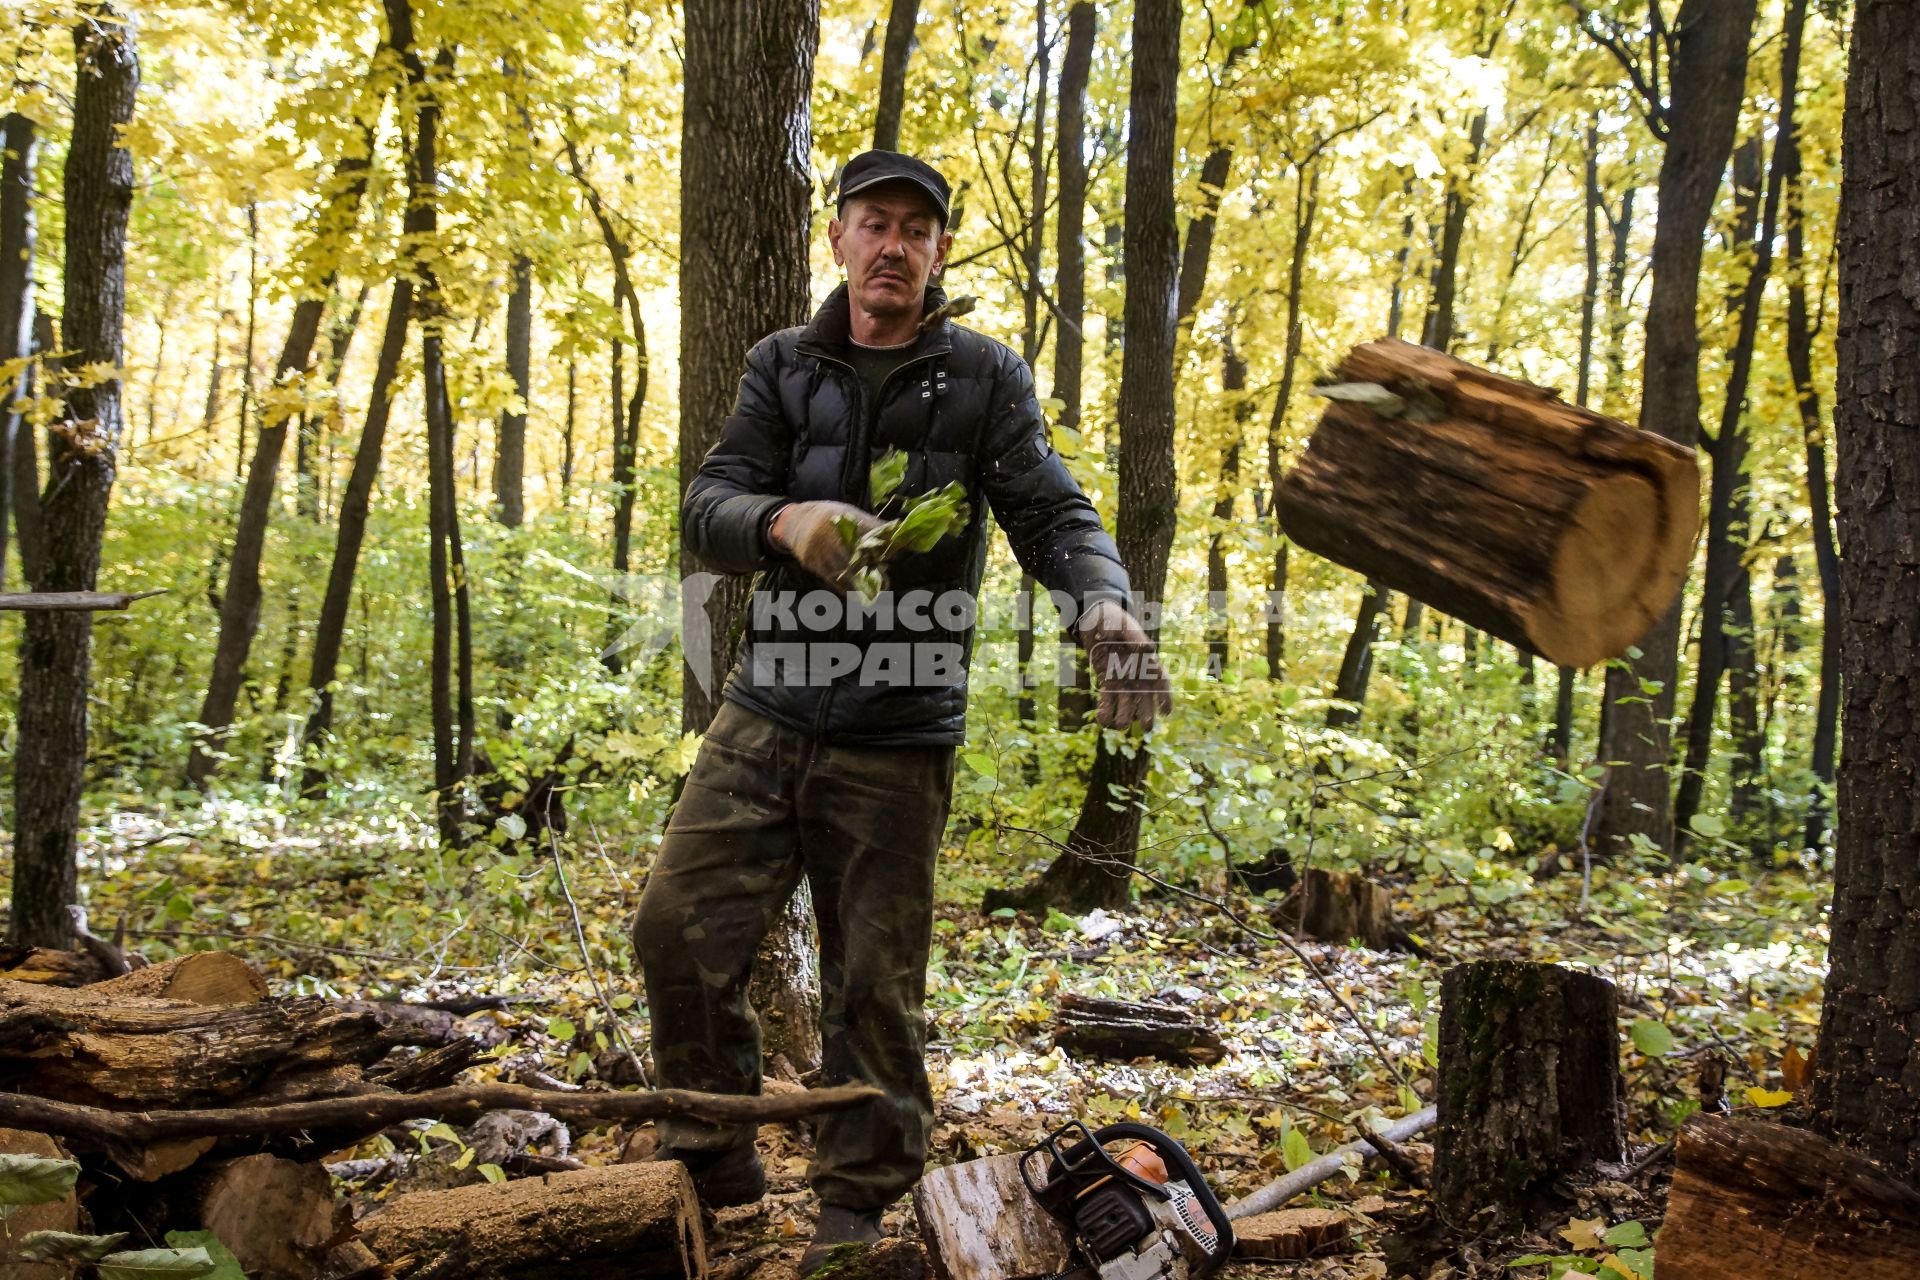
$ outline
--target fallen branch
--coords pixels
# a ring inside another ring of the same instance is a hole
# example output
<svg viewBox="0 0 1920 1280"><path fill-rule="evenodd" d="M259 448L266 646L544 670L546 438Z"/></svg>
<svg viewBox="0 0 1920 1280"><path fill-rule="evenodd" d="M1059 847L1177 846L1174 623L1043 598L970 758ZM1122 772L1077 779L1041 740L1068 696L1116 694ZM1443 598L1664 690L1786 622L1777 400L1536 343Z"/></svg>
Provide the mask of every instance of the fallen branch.
<svg viewBox="0 0 1920 1280"><path fill-rule="evenodd" d="M496 1110L538 1110L565 1121L638 1121L678 1115L725 1125L783 1122L850 1108L883 1096L881 1091L867 1086L848 1086L760 1096L715 1095L683 1090L557 1093L504 1083L441 1088L413 1094L377 1094L260 1106L196 1110L120 1112L21 1094L0 1094L0 1125L108 1146L141 1146L181 1138L278 1135L313 1129L364 1127L371 1131L403 1120L427 1117L466 1122Z"/></svg>
<svg viewBox="0 0 1920 1280"><path fill-rule="evenodd" d="M90 592L82 591L54 592L0 593L0 611L125 611L133 602L164 593L164 588L141 592Z"/></svg>
<svg viewBox="0 0 1920 1280"><path fill-rule="evenodd" d="M1227 1217L1236 1220L1267 1212L1341 1172L1349 1155L1357 1155L1363 1160L1380 1153L1370 1140L1359 1140L1341 1147L1302 1166L1276 1181L1227 1206ZM1403 1142L1431 1128L1437 1122L1437 1107L1427 1107L1388 1126L1381 1133L1390 1142Z"/></svg>

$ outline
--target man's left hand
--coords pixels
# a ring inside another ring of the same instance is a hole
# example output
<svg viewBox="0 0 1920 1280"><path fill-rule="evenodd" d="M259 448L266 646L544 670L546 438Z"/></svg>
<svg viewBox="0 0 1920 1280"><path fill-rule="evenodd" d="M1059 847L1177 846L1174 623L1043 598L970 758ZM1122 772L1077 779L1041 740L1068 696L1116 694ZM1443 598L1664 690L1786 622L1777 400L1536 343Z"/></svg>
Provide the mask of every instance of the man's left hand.
<svg viewBox="0 0 1920 1280"><path fill-rule="evenodd" d="M1150 729L1156 717L1172 709L1171 686L1154 643L1130 614L1114 601L1101 601L1092 606L1081 620L1078 633L1100 687L1095 720L1105 728L1127 729L1137 724L1143 729Z"/></svg>

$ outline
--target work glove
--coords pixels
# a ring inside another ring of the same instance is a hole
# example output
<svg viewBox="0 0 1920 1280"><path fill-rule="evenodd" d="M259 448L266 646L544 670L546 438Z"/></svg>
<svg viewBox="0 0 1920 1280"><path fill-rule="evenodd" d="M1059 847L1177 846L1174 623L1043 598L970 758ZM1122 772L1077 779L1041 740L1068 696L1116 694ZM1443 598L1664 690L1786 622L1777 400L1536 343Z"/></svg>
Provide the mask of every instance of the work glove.
<svg viewBox="0 0 1920 1280"><path fill-rule="evenodd" d="M883 523L875 515L844 502L818 500L791 503L778 510L768 528L768 538L776 547L792 557L802 568L843 591L852 586L850 545L836 526L836 518L846 518L856 526L856 539Z"/></svg>
<svg viewBox="0 0 1920 1280"><path fill-rule="evenodd" d="M1157 647L1131 615L1115 601L1099 601L1089 608L1079 623L1078 634L1100 688L1095 718L1102 727L1126 729L1138 724L1143 730L1151 727L1156 717L1172 709L1170 682L1158 658Z"/></svg>

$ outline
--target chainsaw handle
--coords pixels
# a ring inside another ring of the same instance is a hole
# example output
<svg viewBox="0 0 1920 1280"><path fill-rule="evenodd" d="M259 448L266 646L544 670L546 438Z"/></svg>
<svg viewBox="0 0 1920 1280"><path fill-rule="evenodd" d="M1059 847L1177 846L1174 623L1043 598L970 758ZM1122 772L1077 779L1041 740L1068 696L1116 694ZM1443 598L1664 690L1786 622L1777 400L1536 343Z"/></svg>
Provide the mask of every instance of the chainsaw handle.
<svg viewBox="0 0 1920 1280"><path fill-rule="evenodd" d="M1162 1131L1137 1122L1121 1121L1094 1130L1093 1138L1101 1144L1117 1139L1130 1138L1147 1142L1171 1169L1170 1180L1185 1180L1194 1197L1213 1225L1221 1243L1220 1251L1207 1268L1209 1273L1231 1255L1235 1239L1231 1221L1202 1174L1183 1147Z"/></svg>

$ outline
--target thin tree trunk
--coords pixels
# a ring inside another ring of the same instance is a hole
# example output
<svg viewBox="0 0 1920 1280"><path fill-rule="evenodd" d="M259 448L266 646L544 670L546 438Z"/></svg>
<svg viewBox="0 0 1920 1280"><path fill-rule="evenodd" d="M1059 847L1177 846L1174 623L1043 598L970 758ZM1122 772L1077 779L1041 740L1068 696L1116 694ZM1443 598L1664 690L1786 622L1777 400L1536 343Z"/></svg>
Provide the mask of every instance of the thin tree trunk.
<svg viewBox="0 0 1920 1280"><path fill-rule="evenodd" d="M1354 626L1344 651L1332 695L1336 703L1328 709L1326 722L1329 728L1351 728L1359 722L1368 687L1372 658L1372 647L1378 633L1380 620L1387 615L1391 593L1377 580L1369 579L1364 586Z"/></svg>
<svg viewBox="0 0 1920 1280"><path fill-rule="evenodd" d="M524 254L515 258L511 268L512 285L507 302L505 342L507 371L520 401L519 409L500 414L494 470L495 506L498 521L508 527L520 527L524 518L524 478L527 407L530 395L530 361L532 318L531 262Z"/></svg>
<svg viewBox="0 0 1920 1280"><path fill-rule="evenodd" d="M570 504L570 493L575 461L575 438L577 403L577 359L570 351L567 364L566 403L563 431L560 485L561 503L563 508Z"/></svg>
<svg viewBox="0 0 1920 1280"><path fill-rule="evenodd" d="M1043 288L1041 273L1046 224L1047 168L1045 160L1046 102L1050 63L1047 27L1047 0L1035 0L1035 92L1033 100L1033 128L1028 148L1031 185L1028 218L1023 240L1022 355L1030 370L1037 366L1042 344L1040 321ZM1034 610L1034 577L1023 572L1016 600L1016 662L1019 685L1016 713L1021 724L1031 725L1036 718L1033 662L1035 649Z"/></svg>
<svg viewBox="0 0 1920 1280"><path fill-rule="evenodd" d="M325 410L317 415L302 415L300 433L296 441L297 511L304 517L316 521L322 520L326 504L318 473L323 443L330 458L332 441L340 416L340 387L351 342L357 331L371 286L363 280L347 317L336 320L331 327L326 365L329 388L329 398Z"/></svg>
<svg viewBox="0 0 1920 1280"><path fill-rule="evenodd" d="M1804 440L1805 468L1814 559L1823 605L1820 665L1810 766L1819 783L1806 819L1804 846L1815 850L1822 846L1828 825L1828 800L1834 780L1840 704L1840 565L1834 535L1829 483L1826 437L1819 395L1812 368L1815 330L1807 301L1805 235L1799 132L1798 127L1780 134L1781 154L1776 162L1784 177L1787 306L1786 353Z"/></svg>
<svg viewBox="0 0 1920 1280"><path fill-rule="evenodd" d="M742 354L770 332L805 321L809 300L808 241L811 181L806 158L811 129L809 105L819 30L818 0L771 0L753 7L717 0L694 0L686 6L687 36L681 182L682 215L679 494L684 495L734 403ZM704 610L708 652L689 656L682 692L683 728L703 732L719 706L722 681L732 664L747 601L745 579L733 579L684 607ZM682 544L679 560L683 580L700 570ZM738 265L747 260L760 266L744 277ZM702 634L689 624L682 635ZM694 661L705 665L703 682Z"/></svg>
<svg viewBox="0 0 1920 1280"><path fill-rule="evenodd" d="M1699 340L1696 309L1705 232L1733 140L1744 91L1748 42L1754 21L1755 0L1683 0L1675 22L1676 41L1669 74L1674 94L1662 117L1667 124L1652 261L1653 289L1648 311L1640 427L1690 447L1699 440ZM1666 851L1673 847L1670 733L1678 671L1680 604L1679 599L1638 645L1640 655L1609 671L1607 731L1601 758L1611 763L1595 819L1595 849L1606 855L1638 837Z"/></svg>
<svg viewBox="0 0 1920 1280"><path fill-rule="evenodd" d="M1265 654L1268 680L1282 680L1285 668L1286 595L1289 543L1279 527L1272 496L1278 493L1283 473L1284 431L1291 404L1304 335L1304 323L1301 310L1304 287L1304 268L1310 247L1318 208L1319 165L1310 160L1296 171L1293 242L1290 251L1285 302L1287 319L1280 383L1266 435L1266 478L1273 550L1265 609Z"/></svg>
<svg viewBox="0 0 1920 1280"><path fill-rule="evenodd" d="M1911 285L1920 275L1920 134L1910 124L1920 113L1920 28L1909 5L1893 0L1859 0L1854 9L1842 144L1846 158L1836 233L1839 269L1835 427L1842 586L1832 624L1842 636L1844 710L1830 952L1812 1094L1814 1128L1881 1161L1896 1179L1920 1181L1920 1096L1911 1083L1920 1064L1920 928L1913 915L1920 893L1920 825L1913 821L1913 798L1920 789L1920 719L1911 714L1920 686L1920 652L1914 645L1913 529L1920 526L1920 302Z"/></svg>
<svg viewBox="0 0 1920 1280"><path fill-rule="evenodd" d="M1606 363L1606 379L1601 398L1602 409L1616 416L1624 416L1624 410L1619 410L1619 401L1625 392L1626 333L1631 317L1626 307L1626 285L1636 189L1630 186L1622 195L1618 217L1603 202L1602 211L1608 219L1612 241L1607 271L1606 311L1608 340Z"/></svg>
<svg viewBox="0 0 1920 1280"><path fill-rule="evenodd" d="M86 611L31 611L26 614L19 655L19 705L14 762L15 799L12 898L7 939L14 944L63 949L72 935L67 909L77 898L76 842L87 752L92 615ZM139 72L131 26L106 3L85 5L73 29L76 60L72 129L64 171L65 226L62 340L75 366L121 367L127 227L134 186L133 160L122 139L135 111ZM67 387L56 434L65 445L48 457L48 485L38 507L46 535L44 565L29 586L37 591L88 591L95 587L122 423L121 380L110 375L98 382Z"/></svg>
<svg viewBox="0 0 1920 1280"><path fill-rule="evenodd" d="M33 348L34 291L32 272L36 234L32 203L37 140L37 124L24 114L9 111L0 122L0 363L30 358ZM17 376L0 383L0 582L4 582L18 436L25 435L30 449L31 432L13 406L29 397L30 368L23 363ZM27 577L37 576L38 565L25 566Z"/></svg>
<svg viewBox="0 0 1920 1280"><path fill-rule="evenodd" d="M1126 329L1118 416L1121 434L1117 544L1129 574L1137 608L1148 610L1161 600L1177 517L1177 475L1174 459L1174 356L1179 247L1173 188L1181 14L1180 0L1138 0L1134 10L1125 197ZM1065 850L1029 889L1030 899L1077 911L1125 904L1137 849L1152 751L1142 742L1125 754L1109 748L1101 736L1086 796Z"/></svg>
<svg viewBox="0 0 1920 1280"><path fill-rule="evenodd" d="M204 787L217 770L258 624L261 600L260 568L291 409L276 405L263 416L241 503L220 606L220 618L207 689L198 719L203 728L190 749L185 775L191 785ZM310 254L313 259L335 260L341 240L352 232L368 181L369 159L349 156L339 162L333 179L335 187L318 217ZM334 272L325 269L312 296L302 296L296 304L275 374L275 385L306 377ZM249 370L251 366L252 316L249 320Z"/></svg>
<svg viewBox="0 0 1920 1280"><path fill-rule="evenodd" d="M1068 11L1058 94L1058 138L1059 200L1056 221L1056 288L1059 320L1053 358L1053 395L1062 401L1059 421L1063 429L1078 432L1081 426L1086 289L1085 218L1087 177L1085 154L1086 91L1096 30L1096 11L1090 0L1077 0ZM1062 637L1057 710L1060 728L1079 729L1092 713L1091 680L1084 651L1068 637Z"/></svg>
<svg viewBox="0 0 1920 1280"><path fill-rule="evenodd" d="M1600 283L1599 218L1604 200L1599 178L1599 134L1597 119L1585 130L1583 226L1584 270L1575 404L1586 408L1590 402ZM1553 723L1548 738L1548 753L1559 769L1566 770L1571 764L1572 729L1577 673L1572 667L1558 667Z"/></svg>
<svg viewBox="0 0 1920 1280"><path fill-rule="evenodd" d="M1750 438L1743 420L1766 283L1770 272L1784 176L1785 142L1795 131L1795 104L1807 0L1789 0L1781 65L1780 107L1774 154L1758 216L1757 240L1752 233L1754 195L1746 195L1741 239L1754 244L1753 264L1738 296L1738 322L1719 429L1711 444L1712 466L1696 685L1687 723L1685 759L1674 802L1675 851L1685 854L1711 758L1712 735L1719 683L1733 656L1727 627L1743 616L1747 633L1738 640L1748 664L1732 678L1747 690L1749 713L1753 680L1751 635L1752 605L1747 573L1740 562L1750 531L1749 501L1743 486ZM1756 192L1760 186L1760 143L1755 138L1749 162L1734 162L1736 180L1746 170L1745 191ZM1745 794L1750 795L1752 773L1747 773Z"/></svg>
<svg viewBox="0 0 1920 1280"><path fill-rule="evenodd" d="M879 98L872 144L875 149L898 150L908 65L915 40L919 0L892 0L883 48Z"/></svg>
<svg viewBox="0 0 1920 1280"><path fill-rule="evenodd" d="M259 291L259 239L258 202L250 199L246 206L246 217L248 233L248 294L243 356L241 401L235 430L234 475L236 480L241 479L247 460L247 431L257 403L255 386L256 374L255 364Z"/></svg>
<svg viewBox="0 0 1920 1280"><path fill-rule="evenodd" d="M1235 438L1224 449L1212 513L1213 527L1209 535L1207 565L1209 675L1218 680L1230 667L1232 636L1229 603L1230 584L1226 559L1226 537L1233 518L1240 473L1242 439L1254 406L1246 396L1247 362L1236 352L1230 328L1222 351L1222 389L1232 406Z"/></svg>

